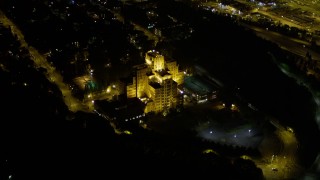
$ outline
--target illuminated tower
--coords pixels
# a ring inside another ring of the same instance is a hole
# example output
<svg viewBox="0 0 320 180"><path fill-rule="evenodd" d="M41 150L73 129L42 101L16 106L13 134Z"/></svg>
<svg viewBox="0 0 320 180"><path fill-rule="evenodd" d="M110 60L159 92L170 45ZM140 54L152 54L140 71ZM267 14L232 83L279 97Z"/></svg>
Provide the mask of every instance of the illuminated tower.
<svg viewBox="0 0 320 180"><path fill-rule="evenodd" d="M180 71L179 72L179 68L176 62L177 61L168 61L166 62L166 66L167 68L169 73L172 74L172 78L176 83L177 81L178 85L182 84L184 81L184 72Z"/></svg>
<svg viewBox="0 0 320 180"><path fill-rule="evenodd" d="M176 108L177 104L177 86L183 83L183 72L180 72L176 62L172 61L166 62L163 55L156 51L152 50L147 52L145 58L146 63L141 65L135 66L135 72L131 83L127 84L127 94L128 98L137 97L146 103L145 113L152 112L162 112L170 109L171 108Z"/></svg>
<svg viewBox="0 0 320 180"><path fill-rule="evenodd" d="M145 60L147 64L147 65L152 66L154 66L151 68L155 71L159 71L165 69L165 63L164 56L160 54L159 53L159 52L152 50L154 51L148 51L146 54Z"/></svg>

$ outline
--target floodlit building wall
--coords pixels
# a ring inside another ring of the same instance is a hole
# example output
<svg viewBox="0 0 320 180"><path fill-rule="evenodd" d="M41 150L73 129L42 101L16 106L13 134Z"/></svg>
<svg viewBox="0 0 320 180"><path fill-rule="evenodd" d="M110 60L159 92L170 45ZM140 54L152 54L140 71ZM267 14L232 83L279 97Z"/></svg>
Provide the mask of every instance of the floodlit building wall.
<svg viewBox="0 0 320 180"><path fill-rule="evenodd" d="M134 78L132 84L127 84L127 96L129 97L135 96L145 101L146 105L145 113L152 112L156 112L156 113L171 109L176 107L178 103L178 91L177 86L183 83L183 72L179 72L178 64L174 61L166 62L163 56L158 52L153 50L146 53L145 60L146 63L142 65L136 66L136 79ZM133 94L136 93L136 95Z"/></svg>

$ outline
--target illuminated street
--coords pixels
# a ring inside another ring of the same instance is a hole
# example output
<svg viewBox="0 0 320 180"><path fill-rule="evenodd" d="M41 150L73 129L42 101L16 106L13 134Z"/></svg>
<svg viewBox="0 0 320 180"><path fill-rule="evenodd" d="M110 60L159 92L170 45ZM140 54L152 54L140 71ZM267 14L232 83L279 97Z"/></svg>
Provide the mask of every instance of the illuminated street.
<svg viewBox="0 0 320 180"><path fill-rule="evenodd" d="M275 61L278 67L283 73L292 78L296 80L296 83L298 83L302 85L307 88L312 95L313 100L315 103L317 108L316 110L314 119L317 124L319 129L320 129L320 95L319 90L314 87L311 83L307 81L306 77L299 75L298 75L291 71L291 69L289 68L284 67L282 64L278 63ZM318 179L319 177L320 176L316 174L320 172L320 155L319 153L317 157L314 161L309 173L305 174L304 178L307 179ZM280 137L284 137L289 146L293 147L297 145L298 146L295 139L289 138L288 139L287 141L287 137L291 137L290 136L290 132L289 134L281 132L282 133L278 133ZM287 150L288 153L294 154L294 151L291 151Z"/></svg>
<svg viewBox="0 0 320 180"><path fill-rule="evenodd" d="M151 40L153 40L155 45L158 43L159 39L158 35L157 37L154 33L152 33L148 30L140 25L133 22L130 22L131 25L133 25L134 29L142 32ZM117 20L123 23L124 23L124 19L121 14L109 9L107 10L112 13L113 13Z"/></svg>
<svg viewBox="0 0 320 180"><path fill-rule="evenodd" d="M279 143L274 143L278 141L272 140L266 140L262 143L260 148L259 148L262 153L263 158L259 159L253 159L257 166L263 170L263 173L267 179L288 179L297 177L301 175L304 171L302 167L298 165L297 156L297 152L299 147L299 143L298 143L294 133L290 132L280 125L277 125L278 127L275 133L275 137L279 139Z"/></svg>
<svg viewBox="0 0 320 180"><path fill-rule="evenodd" d="M12 21L10 21L0 10L0 21L5 25L3 26L10 27L11 29L13 34L17 36L22 46L27 48L28 49L31 56L31 58L34 62L36 66L36 68L40 68L41 67L47 70L45 75L49 81L57 85L61 91L63 95L65 104L69 107L69 110L74 112L78 111L82 111L89 112L93 110L89 106L84 104L77 99L72 96L69 86L67 85L63 82L63 78L60 73L56 71L54 67L46 60L45 56L41 55L34 47L28 46L27 42L24 39L24 37L20 30L16 27Z"/></svg>
<svg viewBox="0 0 320 180"><path fill-rule="evenodd" d="M18 38L20 42L23 46L28 48L31 58L34 62L37 67L35 68L39 68L41 67L47 70L45 75L50 82L56 84L59 88L61 92L63 95L65 104L68 106L70 111L74 112L78 111L91 112L94 110L93 103L90 98L90 100L83 103L74 97L73 96L68 85L63 82L63 78L61 74L55 70L55 68L46 60L45 56L41 55L36 49L30 46L28 46L21 31L0 11L0 22L2 22L5 26L10 27L11 27L12 31L13 34L17 35ZM115 132L115 133L120 134L125 133L119 130L118 130L116 126L110 119L106 118L109 121ZM103 97L103 99L106 98L112 98L114 94L111 94L107 93L108 95L107 97Z"/></svg>

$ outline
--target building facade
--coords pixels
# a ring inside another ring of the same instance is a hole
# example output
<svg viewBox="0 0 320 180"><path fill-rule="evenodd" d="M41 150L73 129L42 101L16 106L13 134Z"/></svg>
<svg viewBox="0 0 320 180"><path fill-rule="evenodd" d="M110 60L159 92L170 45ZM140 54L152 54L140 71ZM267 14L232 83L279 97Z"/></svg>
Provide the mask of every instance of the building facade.
<svg viewBox="0 0 320 180"><path fill-rule="evenodd" d="M137 97L146 104L145 113L152 112L160 113L176 107L182 101L178 101L179 97L177 86L183 83L184 73L180 71L176 61L166 61L163 55L156 51L152 50L147 52L145 56L145 64L139 65L134 67L134 71L132 81L126 85L126 93L128 98L132 98Z"/></svg>

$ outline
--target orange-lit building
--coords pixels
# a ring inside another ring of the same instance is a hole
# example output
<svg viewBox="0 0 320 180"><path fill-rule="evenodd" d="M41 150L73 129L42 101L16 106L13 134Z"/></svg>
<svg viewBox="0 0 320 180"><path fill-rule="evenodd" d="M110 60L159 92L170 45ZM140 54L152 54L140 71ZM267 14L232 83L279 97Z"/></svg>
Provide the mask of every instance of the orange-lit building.
<svg viewBox="0 0 320 180"><path fill-rule="evenodd" d="M155 113L166 111L171 108L175 108L180 103L178 91L177 86L183 83L184 73L180 71L176 61L166 61L163 55L156 51L152 50L147 52L145 58L145 63L134 67L134 73L131 82L126 84L126 93L128 98L132 98L137 97L146 104L145 113L152 112L157 112Z"/></svg>

